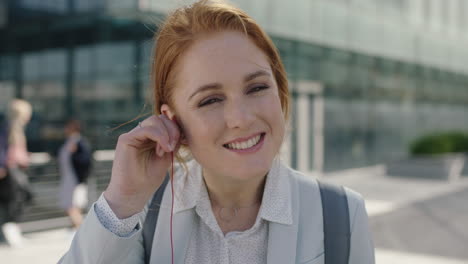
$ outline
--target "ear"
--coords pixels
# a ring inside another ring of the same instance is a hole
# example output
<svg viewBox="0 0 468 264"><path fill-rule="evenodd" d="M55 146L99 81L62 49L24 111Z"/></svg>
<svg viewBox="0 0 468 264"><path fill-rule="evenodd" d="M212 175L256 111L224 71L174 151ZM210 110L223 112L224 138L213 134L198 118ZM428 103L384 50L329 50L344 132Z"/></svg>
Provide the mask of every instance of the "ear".
<svg viewBox="0 0 468 264"><path fill-rule="evenodd" d="M161 104L160 111L161 113L166 115L170 120L173 120L175 115L175 113L169 105L165 104L163 104L162 106Z"/></svg>
<svg viewBox="0 0 468 264"><path fill-rule="evenodd" d="M167 104L163 104L160 109L161 113L166 115L169 119L174 121L178 125L180 133L180 143L183 145L188 145L187 140L184 133L183 127L181 123L180 119L178 119L176 115L174 110L168 105Z"/></svg>

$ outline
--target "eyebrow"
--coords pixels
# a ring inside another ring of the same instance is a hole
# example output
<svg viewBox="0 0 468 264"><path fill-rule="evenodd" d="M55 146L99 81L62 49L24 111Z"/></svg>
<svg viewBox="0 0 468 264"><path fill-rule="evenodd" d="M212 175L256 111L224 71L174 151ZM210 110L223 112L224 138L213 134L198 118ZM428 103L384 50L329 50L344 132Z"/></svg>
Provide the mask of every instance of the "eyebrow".
<svg viewBox="0 0 468 264"><path fill-rule="evenodd" d="M196 89L196 91L190 95L189 100L193 97L198 93L210 90L218 90L222 88L222 85L219 83L213 83L209 84L203 85ZM260 76L270 76L272 75L268 72L264 70L259 70L255 72L249 74L244 77L244 82L248 82Z"/></svg>
<svg viewBox="0 0 468 264"><path fill-rule="evenodd" d="M268 72L264 70L259 70L255 72L247 75L244 79L244 82L247 82L252 80L260 76L270 76L272 75Z"/></svg>

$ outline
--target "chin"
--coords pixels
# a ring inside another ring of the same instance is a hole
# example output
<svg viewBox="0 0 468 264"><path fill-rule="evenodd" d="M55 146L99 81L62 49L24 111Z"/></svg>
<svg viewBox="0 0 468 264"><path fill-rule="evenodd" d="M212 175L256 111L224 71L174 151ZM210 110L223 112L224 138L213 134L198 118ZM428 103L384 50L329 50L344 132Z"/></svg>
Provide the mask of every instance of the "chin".
<svg viewBox="0 0 468 264"><path fill-rule="evenodd" d="M271 167L271 161L269 162L265 161L261 162L255 161L254 162L249 164L249 163L245 164L245 163L241 166L237 166L233 168L230 174L235 178L241 180L250 180L253 178L262 177L266 175L269 171Z"/></svg>

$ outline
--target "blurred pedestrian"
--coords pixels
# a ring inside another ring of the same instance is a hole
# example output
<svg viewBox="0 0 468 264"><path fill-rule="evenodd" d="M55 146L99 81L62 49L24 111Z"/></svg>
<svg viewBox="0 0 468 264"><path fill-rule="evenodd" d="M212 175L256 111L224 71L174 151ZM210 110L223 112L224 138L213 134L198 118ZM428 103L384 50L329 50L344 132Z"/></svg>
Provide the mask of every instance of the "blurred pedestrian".
<svg viewBox="0 0 468 264"><path fill-rule="evenodd" d="M59 207L65 210L72 223L74 229L78 228L82 221L82 209L86 208L88 202L87 193L87 179L90 173L91 159L91 150L87 141L81 134L81 125L79 121L71 118L66 124L64 128L66 137L65 141L59 151L59 163L60 181L59 198Z"/></svg>
<svg viewBox="0 0 468 264"><path fill-rule="evenodd" d="M2 152L4 152L2 169L0 171L0 206L3 212L2 231L8 243L13 247L20 247L23 243L23 239L20 228L16 223L20 220L25 204L32 200L32 194L29 183L28 177L25 170L29 165L29 154L27 150L27 146L26 137L24 131L25 127L30 120L32 113L32 107L27 101L19 99L14 99L9 106L7 116L7 123L2 125L3 129L0 135L3 139L0 139Z"/></svg>

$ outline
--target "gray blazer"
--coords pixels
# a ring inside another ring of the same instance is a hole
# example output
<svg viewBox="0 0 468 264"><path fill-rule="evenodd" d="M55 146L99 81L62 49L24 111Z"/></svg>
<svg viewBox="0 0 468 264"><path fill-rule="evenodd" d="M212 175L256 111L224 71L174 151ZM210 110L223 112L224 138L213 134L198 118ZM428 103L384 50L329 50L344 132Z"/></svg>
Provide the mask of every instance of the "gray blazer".
<svg viewBox="0 0 468 264"><path fill-rule="evenodd" d="M321 199L317 181L298 172L288 168L285 176L289 179L292 196L293 224L287 225L269 222L267 264L299 263L304 264L324 264L324 242ZM95 213L93 204L84 222L76 234L69 251L62 258L59 262L64 264L125 263L144 264L144 254L142 234L141 228L129 237L118 237L102 226ZM346 188L349 207L351 239L349 264L371 264L375 263L373 244L369 228L367 215L362 197L358 193ZM170 200L170 191L165 191L154 237L151 256L151 263L171 263L171 248L166 239L157 238L169 238ZM175 258L174 263L184 263L185 254L197 216L194 209L174 213L173 220L173 231ZM139 226L141 227L146 213L147 208L141 217Z"/></svg>

